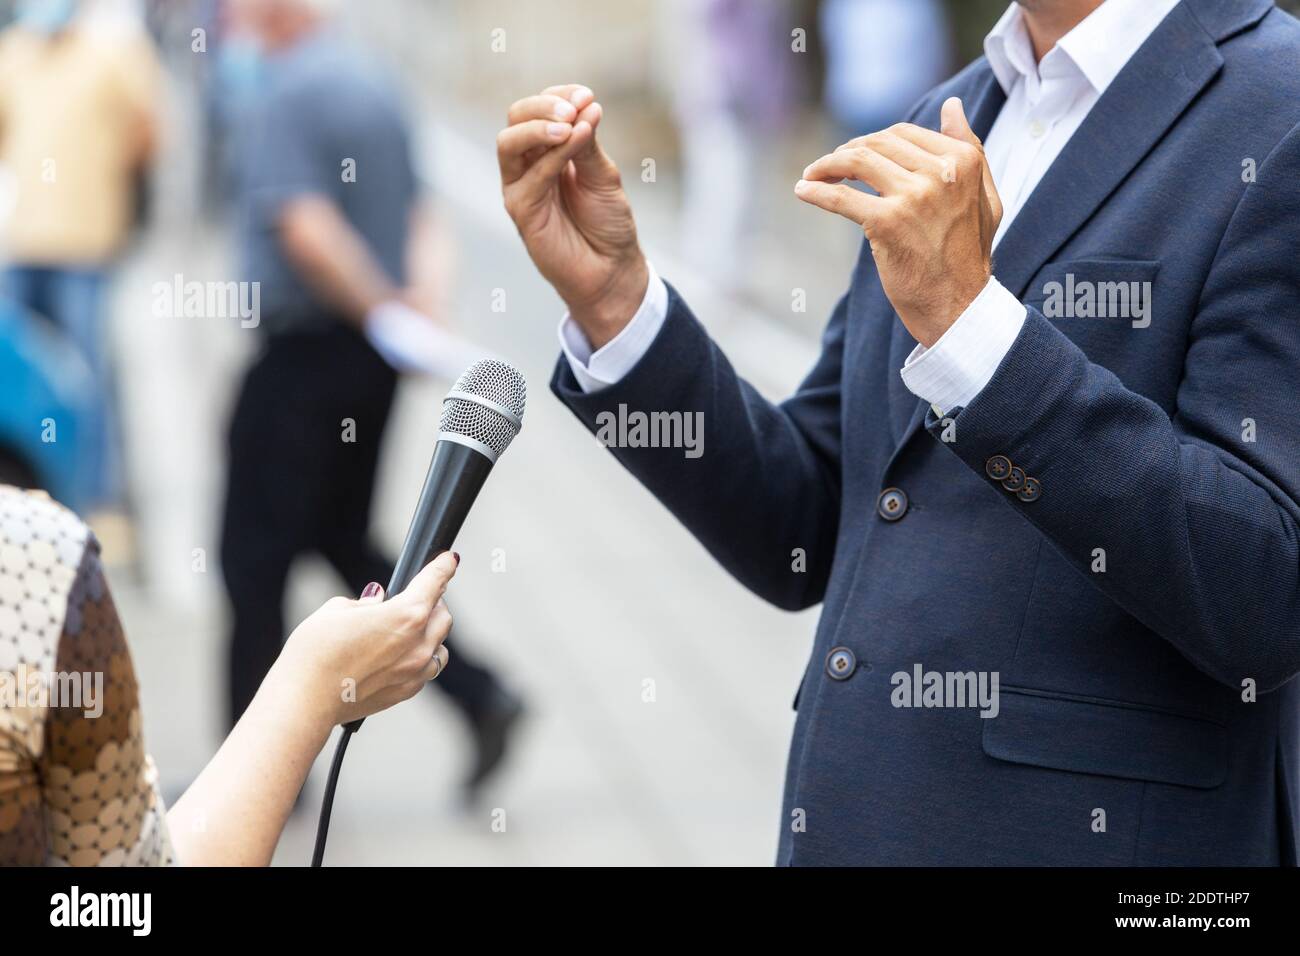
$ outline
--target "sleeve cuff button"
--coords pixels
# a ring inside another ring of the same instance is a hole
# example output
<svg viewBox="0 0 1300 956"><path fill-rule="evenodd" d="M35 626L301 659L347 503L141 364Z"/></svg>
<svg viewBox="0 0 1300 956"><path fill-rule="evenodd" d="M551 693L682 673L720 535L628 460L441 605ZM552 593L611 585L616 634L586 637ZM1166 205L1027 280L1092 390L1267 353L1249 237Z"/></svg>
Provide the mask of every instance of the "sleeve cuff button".
<svg viewBox="0 0 1300 956"><path fill-rule="evenodd" d="M1035 501L1041 496L1042 490L1040 482L1036 478L1030 477L1025 477L1023 485L1016 493L1018 498L1022 501L1027 503Z"/></svg>
<svg viewBox="0 0 1300 956"><path fill-rule="evenodd" d="M1004 455L995 455L986 461L986 474L992 479L1000 482L1006 480L1011 476L1013 466L1009 458Z"/></svg>

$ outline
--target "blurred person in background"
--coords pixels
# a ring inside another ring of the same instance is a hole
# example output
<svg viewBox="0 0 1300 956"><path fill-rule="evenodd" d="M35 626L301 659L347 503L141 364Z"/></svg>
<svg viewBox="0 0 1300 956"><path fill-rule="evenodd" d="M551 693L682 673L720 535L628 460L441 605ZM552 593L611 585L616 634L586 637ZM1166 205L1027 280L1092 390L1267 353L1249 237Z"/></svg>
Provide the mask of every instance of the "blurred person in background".
<svg viewBox="0 0 1300 956"><path fill-rule="evenodd" d="M243 717L196 780L168 811L158 789L158 772L144 745L139 690L127 640L105 577L96 538L78 518L43 494L0 485L0 660L0 866L268 865L303 781L335 725L372 715L416 694L449 664L444 641L452 622L442 596L459 562L447 552L425 567L401 594L386 602L381 584L369 583L358 600L333 598L296 627ZM342 687L355 687L355 700L346 700Z"/></svg>
<svg viewBox="0 0 1300 956"><path fill-rule="evenodd" d="M789 36L783 27L782 4L774 0L680 0L673 6L672 34L681 51L672 71L674 110L681 142L683 170L682 223L682 254L726 290L742 294L744 276L740 266L746 261L752 209L749 197L769 149L763 148L789 123L793 106L793 78L788 51Z"/></svg>
<svg viewBox="0 0 1300 956"><path fill-rule="evenodd" d="M224 212L237 186L240 157L240 133L246 117L254 110L265 80L263 73L265 61L251 16L248 0L205 0L203 7L213 55L204 65L205 69L200 79L205 139L202 160L203 201L217 216Z"/></svg>
<svg viewBox="0 0 1300 956"><path fill-rule="evenodd" d="M939 0L824 0L820 10L820 29L825 51L825 100L828 111L838 126L841 141L886 127L903 118L914 104L952 70L953 54L947 12Z"/></svg>
<svg viewBox="0 0 1300 956"><path fill-rule="evenodd" d="M322 0L243 0L242 14L266 57L260 71L266 80L241 142L238 238L245 279L260 284L262 349L240 387L229 435L229 469L222 538L222 568L234 615L230 652L230 720L239 718L276 657L284 632L282 606L289 569L299 554L322 554L353 589L390 578L392 563L369 539L371 502L382 439L401 372L430 372L452 378L478 356L441 329L428 315L434 304L433 224L413 168L410 128L387 78L345 43L330 23L333 3ZM520 701L459 648L456 673L440 683L471 725L476 753L465 786L470 797L504 757L508 732L523 710Z"/></svg>
<svg viewBox="0 0 1300 956"><path fill-rule="evenodd" d="M3 228L3 254L9 263L2 276L4 294L56 324L80 350L91 371L98 400L85 427L90 434L84 467L89 476L86 506L97 529L113 552L126 545L120 513L123 490L104 301L107 281L136 221L141 182L155 151L158 68L152 47L143 31L109 27L82 17L78 0L20 0L14 23L0 34L0 162L11 181L13 204Z"/></svg>

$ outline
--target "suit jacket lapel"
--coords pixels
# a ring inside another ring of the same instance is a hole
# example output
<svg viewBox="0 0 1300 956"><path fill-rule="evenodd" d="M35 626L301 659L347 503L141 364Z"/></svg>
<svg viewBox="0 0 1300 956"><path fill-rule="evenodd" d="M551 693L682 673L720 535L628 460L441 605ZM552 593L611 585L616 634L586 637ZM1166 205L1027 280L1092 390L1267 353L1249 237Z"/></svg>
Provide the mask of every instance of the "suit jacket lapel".
<svg viewBox="0 0 1300 956"><path fill-rule="evenodd" d="M1176 6L1110 85L1032 193L994 253L993 273L1012 294L1022 298L1032 277L1083 226L1151 150L1223 65L1213 36L1199 23L1186 2ZM971 127L985 139L1006 98L986 65L980 99ZM917 399L912 406L898 446L900 451L920 429L929 405ZM915 344L899 321L893 350L897 369Z"/></svg>

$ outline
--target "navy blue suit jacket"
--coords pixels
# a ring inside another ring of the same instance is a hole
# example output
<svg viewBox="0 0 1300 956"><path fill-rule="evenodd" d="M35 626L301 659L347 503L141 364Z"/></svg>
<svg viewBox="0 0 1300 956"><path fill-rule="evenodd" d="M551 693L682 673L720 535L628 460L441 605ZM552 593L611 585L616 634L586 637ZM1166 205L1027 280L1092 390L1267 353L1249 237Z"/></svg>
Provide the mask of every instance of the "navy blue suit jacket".
<svg viewBox="0 0 1300 956"><path fill-rule="evenodd" d="M1294 864L1300 807L1300 603L1300 25L1265 0L1182 0L1108 88L1012 224L994 256L994 275L1028 306L1028 320L988 386L946 425L905 388L898 373L914 344L886 298L866 248L826 330L819 362L793 398L774 406L738 376L675 291L664 328L640 363L619 384L585 395L562 360L552 388L589 428L606 409L703 411L706 450L699 460L663 448L616 449L615 454L743 584L783 609L825 604L800 693L787 773L779 863L811 864ZM924 671L999 673L999 714L990 720L973 708L894 707L894 673ZM1068 274L1078 283L1151 282L1151 324L1137 329L1129 318L1046 317L1042 303ZM977 134L987 135L1005 97L982 59L923 100L913 119L937 129L942 100L961 95ZM1003 487L1004 458L1040 482L1032 501ZM877 509L885 488L904 491L889 517ZM796 548L807 554L806 571L792 570Z"/></svg>

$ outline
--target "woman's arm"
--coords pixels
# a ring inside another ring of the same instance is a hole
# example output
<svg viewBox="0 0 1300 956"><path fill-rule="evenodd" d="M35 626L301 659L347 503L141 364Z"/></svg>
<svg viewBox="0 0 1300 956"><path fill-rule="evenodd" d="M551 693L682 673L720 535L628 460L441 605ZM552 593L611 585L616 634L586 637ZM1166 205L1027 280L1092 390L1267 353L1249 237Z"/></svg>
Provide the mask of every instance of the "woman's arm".
<svg viewBox="0 0 1300 956"><path fill-rule="evenodd" d="M98 547L80 519L45 496L0 486L0 510L10 519L0 530L0 550L13 557L0 564L0 647L14 670L41 678L29 699L0 700L0 864L62 863L76 866L269 864L285 821L312 763L334 726L374 714L416 694L447 665L448 653L442 645L452 623L442 596L459 560L448 552L426 566L403 592L386 602L377 583L359 601L333 598L296 628L248 710L215 756L169 814L157 787L157 773L144 747L138 689L127 642L100 563Z"/></svg>
<svg viewBox="0 0 1300 956"><path fill-rule="evenodd" d="M385 603L380 587L357 602L335 597L296 629L247 710L211 761L166 816L172 845L182 865L235 866L269 864L283 828L310 768L336 725L373 714L414 695L446 666L449 652L442 644L450 628L450 615L441 597L458 564L454 554L446 553L427 566L401 594Z"/></svg>
<svg viewBox="0 0 1300 956"><path fill-rule="evenodd" d="M216 754L166 816L177 860L185 865L261 866L269 863L288 815L316 756L324 746L332 727L329 717L314 710L305 690L288 679L282 657L270 672L248 708Z"/></svg>

